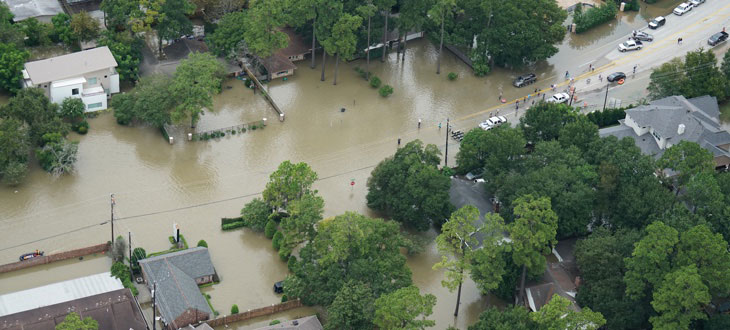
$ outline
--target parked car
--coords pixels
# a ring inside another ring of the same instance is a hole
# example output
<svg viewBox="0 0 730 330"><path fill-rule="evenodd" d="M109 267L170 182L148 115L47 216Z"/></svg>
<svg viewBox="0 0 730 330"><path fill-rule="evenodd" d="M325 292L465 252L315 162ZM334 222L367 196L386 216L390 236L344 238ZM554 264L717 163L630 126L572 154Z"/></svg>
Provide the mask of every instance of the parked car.
<svg viewBox="0 0 730 330"><path fill-rule="evenodd" d="M536 76L533 72L528 74L522 75L516 78L513 84L516 87L523 87L532 83L536 82Z"/></svg>
<svg viewBox="0 0 730 330"><path fill-rule="evenodd" d="M490 123L486 121L483 122L479 124L479 126L481 129L485 130L489 130L495 127L495 126Z"/></svg>
<svg viewBox="0 0 730 330"><path fill-rule="evenodd" d="M476 179L482 178L483 174L483 169L479 170L476 170L472 172L467 173L465 176L466 179L472 181Z"/></svg>
<svg viewBox="0 0 730 330"><path fill-rule="evenodd" d="M643 48L643 44L640 40L629 39L618 46L618 50L621 52L624 52L632 50L639 50Z"/></svg>
<svg viewBox="0 0 730 330"><path fill-rule="evenodd" d="M275 293L280 294L281 294L284 292L283 285L283 281L277 281L279 282L275 282L273 288Z"/></svg>
<svg viewBox="0 0 730 330"><path fill-rule="evenodd" d="M673 11L674 14L680 16L692 10L693 6L691 3L685 2L686 3L682 3L676 7Z"/></svg>
<svg viewBox="0 0 730 330"><path fill-rule="evenodd" d="M729 35L726 32L722 31L712 35L708 40L708 44L712 46L715 46L726 41L727 41Z"/></svg>
<svg viewBox="0 0 730 330"><path fill-rule="evenodd" d="M705 2L705 0L690 0L689 2L695 7L696 7Z"/></svg>
<svg viewBox="0 0 730 330"><path fill-rule="evenodd" d="M621 72L614 72L607 77L607 79L609 82L613 82L618 81L622 79L625 79L626 77L625 73Z"/></svg>
<svg viewBox="0 0 730 330"><path fill-rule="evenodd" d="M652 29L656 29L662 26L666 23L666 19L662 16L659 16L655 18L648 24L648 27Z"/></svg>
<svg viewBox="0 0 730 330"><path fill-rule="evenodd" d="M635 30L632 34L632 39L642 41L649 41L649 42L653 41L653 37L652 35L645 32Z"/></svg>
<svg viewBox="0 0 730 330"><path fill-rule="evenodd" d="M554 103L563 103L567 102L570 98L569 94L565 93L557 93L547 100L547 102Z"/></svg>

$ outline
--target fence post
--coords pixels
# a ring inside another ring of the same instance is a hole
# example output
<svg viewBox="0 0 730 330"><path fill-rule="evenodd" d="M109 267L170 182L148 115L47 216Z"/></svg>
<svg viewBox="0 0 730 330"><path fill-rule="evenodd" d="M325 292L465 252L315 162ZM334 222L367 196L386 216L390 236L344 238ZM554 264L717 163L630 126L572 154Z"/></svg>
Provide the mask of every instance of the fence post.
<svg viewBox="0 0 730 330"><path fill-rule="evenodd" d="M267 120L267 118L263 118L263 126L266 126Z"/></svg>

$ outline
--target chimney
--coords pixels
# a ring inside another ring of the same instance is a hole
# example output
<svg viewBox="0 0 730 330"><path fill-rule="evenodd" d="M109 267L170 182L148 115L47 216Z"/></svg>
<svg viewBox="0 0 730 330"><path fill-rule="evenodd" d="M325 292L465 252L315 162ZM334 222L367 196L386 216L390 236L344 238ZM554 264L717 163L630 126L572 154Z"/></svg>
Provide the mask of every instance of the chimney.
<svg viewBox="0 0 730 330"><path fill-rule="evenodd" d="M677 133L678 135L682 135L685 131L685 125L683 124L679 124L678 126Z"/></svg>

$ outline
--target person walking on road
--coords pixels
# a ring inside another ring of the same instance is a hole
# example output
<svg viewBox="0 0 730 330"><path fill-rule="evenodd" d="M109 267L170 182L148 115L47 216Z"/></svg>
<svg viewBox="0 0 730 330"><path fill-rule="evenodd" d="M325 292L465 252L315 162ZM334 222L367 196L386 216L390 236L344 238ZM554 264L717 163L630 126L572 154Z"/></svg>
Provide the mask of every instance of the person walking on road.
<svg viewBox="0 0 730 330"><path fill-rule="evenodd" d="M417 126L419 130L421 127L421 120L419 117L418 121L418 125Z"/></svg>
<svg viewBox="0 0 730 330"><path fill-rule="evenodd" d="M633 74L635 74L636 73L637 65L634 65L633 70Z"/></svg>
<svg viewBox="0 0 730 330"><path fill-rule="evenodd" d="M683 40L680 36L678 39L678 45L681 45Z"/></svg>
<svg viewBox="0 0 730 330"><path fill-rule="evenodd" d="M569 71L566 71L565 76L566 80L569 76Z"/></svg>
<svg viewBox="0 0 730 330"><path fill-rule="evenodd" d="M401 138L398 138L397 143L398 147L400 147L401 143Z"/></svg>

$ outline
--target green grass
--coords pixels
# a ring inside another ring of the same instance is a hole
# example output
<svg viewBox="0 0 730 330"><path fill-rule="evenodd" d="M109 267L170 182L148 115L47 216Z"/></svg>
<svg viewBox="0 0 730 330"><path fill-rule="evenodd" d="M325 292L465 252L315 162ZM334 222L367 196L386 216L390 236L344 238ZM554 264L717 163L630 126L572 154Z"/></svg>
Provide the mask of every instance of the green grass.
<svg viewBox="0 0 730 330"><path fill-rule="evenodd" d="M724 122L730 122L730 101L728 101L720 105L720 112L721 112L720 116L720 120Z"/></svg>

